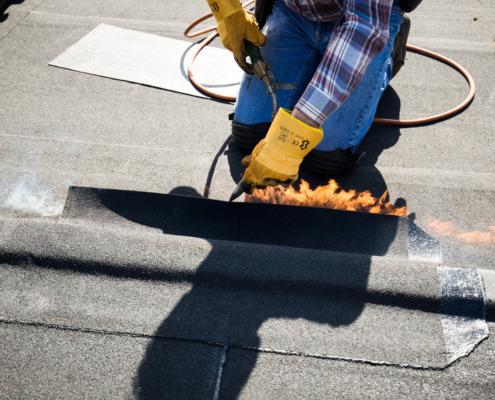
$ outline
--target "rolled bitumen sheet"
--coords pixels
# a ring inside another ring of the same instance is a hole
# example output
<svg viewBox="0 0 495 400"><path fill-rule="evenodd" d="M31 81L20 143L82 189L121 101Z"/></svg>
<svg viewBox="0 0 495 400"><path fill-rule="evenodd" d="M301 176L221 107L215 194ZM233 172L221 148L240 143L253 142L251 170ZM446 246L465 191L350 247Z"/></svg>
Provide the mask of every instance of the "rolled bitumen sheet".
<svg viewBox="0 0 495 400"><path fill-rule="evenodd" d="M191 340L250 349L425 368L443 368L459 357L467 354L488 334L483 314L483 291L477 270L450 268L410 260L405 252L383 257L287 246L179 236L162 232L163 222L160 207L176 206L175 224L192 224L193 207L198 207L209 214L208 224L228 224L227 219L252 207L259 218L265 210L280 209L290 218L300 211L309 212L300 208L245 204L232 204L173 196L166 201L162 195L75 188L70 191L64 215L58 219L2 220L0 287L0 320L64 326L68 328L102 332L115 332ZM150 344L142 371L156 369L153 354L159 350ZM336 213L334 230L353 220L344 218L350 213ZM123 218L119 203L136 212L132 221ZM362 228L377 232L370 219ZM299 229L314 229L315 225L306 222ZM290 235L288 228L279 231L278 236ZM237 214L229 214L229 210L243 210ZM379 227L384 220L376 215Z"/></svg>
<svg viewBox="0 0 495 400"><path fill-rule="evenodd" d="M412 223L409 219L400 217L315 208L260 204L232 203L185 196L166 194L70 187L63 216L67 218L74 218L80 215L87 219L97 220L101 218L112 219L120 217L143 225L159 229L168 234L238 242L244 242L369 255L392 255L417 259L426 259L438 262L440 257L438 242Z"/></svg>
<svg viewBox="0 0 495 400"><path fill-rule="evenodd" d="M195 89L189 81L186 70L189 63L193 47L193 43L104 24L100 25L52 61L50 65L99 76L146 85L201 97L206 97ZM205 86L213 89L218 93L229 96L236 96L242 76L242 72L229 52L223 49L210 47L205 49L202 55L195 64L194 73L195 78Z"/></svg>

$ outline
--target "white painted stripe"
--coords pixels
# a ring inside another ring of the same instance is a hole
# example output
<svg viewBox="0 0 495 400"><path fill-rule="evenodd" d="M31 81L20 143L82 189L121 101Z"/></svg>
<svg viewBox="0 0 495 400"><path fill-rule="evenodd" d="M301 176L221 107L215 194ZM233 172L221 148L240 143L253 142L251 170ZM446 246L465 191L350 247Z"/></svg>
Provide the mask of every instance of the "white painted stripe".
<svg viewBox="0 0 495 400"><path fill-rule="evenodd" d="M442 324L448 362L451 363L461 357L467 356L480 342L488 336L488 327L485 320L485 302L482 280L478 270L469 268L456 268L441 266L437 268L440 284L442 300Z"/></svg>

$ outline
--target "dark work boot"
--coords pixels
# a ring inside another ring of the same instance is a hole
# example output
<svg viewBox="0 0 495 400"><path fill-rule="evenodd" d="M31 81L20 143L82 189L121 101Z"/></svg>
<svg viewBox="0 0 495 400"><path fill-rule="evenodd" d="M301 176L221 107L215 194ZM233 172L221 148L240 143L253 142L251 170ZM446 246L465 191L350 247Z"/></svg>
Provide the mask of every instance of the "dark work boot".
<svg viewBox="0 0 495 400"><path fill-rule="evenodd" d="M259 141L265 137L271 124L272 123L264 123L249 125L242 124L237 122L234 119L232 122L232 134L233 142L239 147L244 150L251 151L256 145Z"/></svg>
<svg viewBox="0 0 495 400"><path fill-rule="evenodd" d="M404 64L406 55L406 46L409 33L410 29L410 20L408 16L404 14L402 23L399 31L395 39L394 46L392 52L392 60L393 64L392 69L392 78L396 75Z"/></svg>
<svg viewBox="0 0 495 400"><path fill-rule="evenodd" d="M345 172L354 166L358 160L358 156L354 155L350 149L337 149L329 152L315 150L311 151L305 158L302 165L308 170L319 174L330 175L336 175Z"/></svg>

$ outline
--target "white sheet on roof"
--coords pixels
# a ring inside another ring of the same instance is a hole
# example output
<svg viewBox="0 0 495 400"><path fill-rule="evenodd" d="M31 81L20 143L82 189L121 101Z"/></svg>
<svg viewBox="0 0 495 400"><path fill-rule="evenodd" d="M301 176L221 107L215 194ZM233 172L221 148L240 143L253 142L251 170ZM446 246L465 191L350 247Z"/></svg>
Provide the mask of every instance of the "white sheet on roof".
<svg viewBox="0 0 495 400"><path fill-rule="evenodd" d="M189 81L185 72L191 56L192 43L151 34L117 27L105 24L101 24L51 62L50 65L99 76L136 83L201 97L205 97L194 88ZM236 97L242 75L242 71L235 62L230 52L226 50L212 47L207 47L196 60L194 71L194 75L197 80L207 87L213 88L216 92Z"/></svg>

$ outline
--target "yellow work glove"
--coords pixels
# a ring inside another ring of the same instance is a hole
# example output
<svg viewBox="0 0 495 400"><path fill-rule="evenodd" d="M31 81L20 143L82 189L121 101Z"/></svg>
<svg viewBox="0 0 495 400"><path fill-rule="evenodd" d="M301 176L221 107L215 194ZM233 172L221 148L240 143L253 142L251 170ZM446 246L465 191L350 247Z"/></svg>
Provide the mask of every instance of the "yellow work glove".
<svg viewBox="0 0 495 400"><path fill-rule="evenodd" d="M207 0L210 8L217 21L217 28L223 46L232 52L237 63L246 73L253 74L251 66L246 62L247 52L245 48L244 39L259 47L265 44L266 39L259 29L254 16L244 11L239 0Z"/></svg>
<svg viewBox="0 0 495 400"><path fill-rule="evenodd" d="M323 132L321 128L312 127L292 116L287 110L280 108L273 121L265 138L260 141L249 156L243 157L242 164L247 167L242 178L245 187L251 192L256 188L260 188L282 184L288 185L297 179L299 167L305 157L323 139Z"/></svg>

